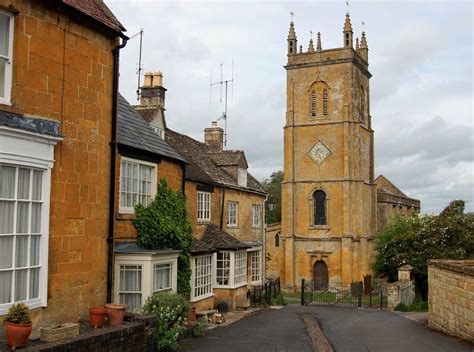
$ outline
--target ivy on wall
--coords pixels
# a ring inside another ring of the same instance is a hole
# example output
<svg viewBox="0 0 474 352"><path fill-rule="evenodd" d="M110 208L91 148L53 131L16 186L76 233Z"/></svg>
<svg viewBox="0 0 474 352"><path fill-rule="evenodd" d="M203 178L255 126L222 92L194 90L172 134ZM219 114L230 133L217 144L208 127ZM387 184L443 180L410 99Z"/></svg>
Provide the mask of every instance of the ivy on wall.
<svg viewBox="0 0 474 352"><path fill-rule="evenodd" d="M165 179L163 179L158 183L156 196L148 206L136 205L135 210L136 217L133 222L138 232L137 244L142 247L148 249L171 250L181 250L178 259L177 291L189 298L190 292L190 284L191 270L190 253L193 241L192 230L187 211L186 204L186 200L184 195L181 191L176 192L169 188Z"/></svg>

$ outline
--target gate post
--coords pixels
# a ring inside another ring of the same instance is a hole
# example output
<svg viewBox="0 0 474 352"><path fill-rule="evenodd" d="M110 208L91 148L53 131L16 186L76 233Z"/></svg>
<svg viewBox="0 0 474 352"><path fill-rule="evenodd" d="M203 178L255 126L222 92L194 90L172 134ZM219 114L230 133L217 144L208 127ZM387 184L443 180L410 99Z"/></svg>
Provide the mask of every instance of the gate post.
<svg viewBox="0 0 474 352"><path fill-rule="evenodd" d="M358 308L361 308L362 298L362 296L360 292L358 295Z"/></svg>
<svg viewBox="0 0 474 352"><path fill-rule="evenodd" d="M305 295L304 297L305 291L305 279L303 278L301 282L301 305L304 306L305 304Z"/></svg>
<svg viewBox="0 0 474 352"><path fill-rule="evenodd" d="M380 308L382 311L383 307L383 292L384 291L380 290Z"/></svg>

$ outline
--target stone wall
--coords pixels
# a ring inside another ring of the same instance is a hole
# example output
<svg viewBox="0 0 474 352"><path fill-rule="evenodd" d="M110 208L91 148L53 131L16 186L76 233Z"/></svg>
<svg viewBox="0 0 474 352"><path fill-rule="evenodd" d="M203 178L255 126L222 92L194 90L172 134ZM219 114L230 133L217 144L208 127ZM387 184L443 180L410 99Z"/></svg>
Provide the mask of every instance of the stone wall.
<svg viewBox="0 0 474 352"><path fill-rule="evenodd" d="M474 342L474 260L454 261L456 260L428 260L428 292L429 317L428 323L430 327L461 338Z"/></svg>
<svg viewBox="0 0 474 352"><path fill-rule="evenodd" d="M281 231L281 224L279 223L267 225L266 232L266 254L268 254L269 260L266 260L266 278L276 279L280 277L282 252L282 244L280 239Z"/></svg>

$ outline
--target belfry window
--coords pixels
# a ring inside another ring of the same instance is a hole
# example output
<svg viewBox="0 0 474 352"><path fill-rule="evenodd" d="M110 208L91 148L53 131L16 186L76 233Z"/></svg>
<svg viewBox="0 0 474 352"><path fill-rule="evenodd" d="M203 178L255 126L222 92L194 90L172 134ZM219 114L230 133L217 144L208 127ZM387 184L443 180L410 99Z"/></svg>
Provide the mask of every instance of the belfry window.
<svg viewBox="0 0 474 352"><path fill-rule="evenodd" d="M327 223L326 210L326 194L324 191L320 190L316 190L313 194L313 210L314 214L313 221L314 225L326 225Z"/></svg>
<svg viewBox="0 0 474 352"><path fill-rule="evenodd" d="M327 116L328 114L328 92L326 88L324 88L323 91L323 96L322 94L323 102L323 115Z"/></svg>
<svg viewBox="0 0 474 352"><path fill-rule="evenodd" d="M316 92L317 91L313 90L311 92L311 116L314 117L317 115L317 97Z"/></svg>
<svg viewBox="0 0 474 352"><path fill-rule="evenodd" d="M329 110L328 106L329 100L329 87L325 82L321 81L317 81L310 86L309 95L309 118L327 118L329 114Z"/></svg>

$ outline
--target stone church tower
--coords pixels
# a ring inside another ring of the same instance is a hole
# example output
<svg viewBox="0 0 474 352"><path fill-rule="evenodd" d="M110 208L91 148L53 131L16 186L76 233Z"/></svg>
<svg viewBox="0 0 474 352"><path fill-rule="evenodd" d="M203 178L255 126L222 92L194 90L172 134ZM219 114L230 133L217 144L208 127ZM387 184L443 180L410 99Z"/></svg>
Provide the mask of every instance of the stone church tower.
<svg viewBox="0 0 474 352"><path fill-rule="evenodd" d="M282 184L282 219L279 246L281 251L280 274L285 289L292 289L299 286L302 278L313 281L316 288L325 288L330 283L349 283L363 280L363 276L370 273L369 265L372 261L372 246L371 241L376 229L376 187L374 181L374 137L371 125L369 94L368 50L365 33L353 44L353 33L349 15L347 13L342 34L342 48L322 49L320 32L317 36L316 49L312 37L306 51L299 47L293 22L291 22L288 38L287 87L287 110L284 131L284 180Z"/></svg>

